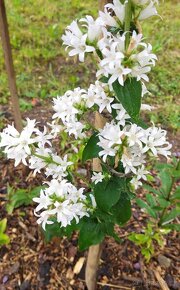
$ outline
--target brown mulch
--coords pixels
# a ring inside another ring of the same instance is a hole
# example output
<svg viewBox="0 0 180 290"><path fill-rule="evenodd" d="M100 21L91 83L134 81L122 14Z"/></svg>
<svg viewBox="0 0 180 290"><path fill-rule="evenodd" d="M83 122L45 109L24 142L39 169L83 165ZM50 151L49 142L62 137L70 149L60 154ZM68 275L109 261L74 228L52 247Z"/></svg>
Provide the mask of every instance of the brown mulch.
<svg viewBox="0 0 180 290"><path fill-rule="evenodd" d="M56 238L47 244L44 241L41 231L36 222L36 218L33 213L33 206L22 207L14 211L13 214L8 216L5 209L7 190L7 183L15 187L26 188L31 183L32 186L41 185L41 178L34 178L29 175L29 171L21 165L14 169L13 162L0 158L0 218L7 217L8 221L7 233L11 241L8 246L3 246L0 250L0 290L8 289L6 290L16 289L23 290L30 289L34 290L77 289L85 289L84 275L87 252L78 252L76 233L69 241L65 238ZM179 268L180 263L179 254L180 250L178 236L177 232L173 232L167 236L166 245L163 250L156 248L155 255L147 265L140 254L140 249L131 242L126 239L127 235L132 231L140 232L147 219L145 214L134 208L132 217L128 224L123 228L117 227L117 233L122 239L122 243L118 244L111 238L106 238L103 245L103 250L98 272L98 289L120 289L135 290L146 289L153 290L160 289L164 290L171 289L180 289ZM28 115L28 117L37 118L45 123L51 112L44 112L41 106L37 106L35 110ZM158 258L160 254L169 260L169 265L160 263ZM177 137L174 143L174 151L177 152ZM8 114L7 119L12 119Z"/></svg>

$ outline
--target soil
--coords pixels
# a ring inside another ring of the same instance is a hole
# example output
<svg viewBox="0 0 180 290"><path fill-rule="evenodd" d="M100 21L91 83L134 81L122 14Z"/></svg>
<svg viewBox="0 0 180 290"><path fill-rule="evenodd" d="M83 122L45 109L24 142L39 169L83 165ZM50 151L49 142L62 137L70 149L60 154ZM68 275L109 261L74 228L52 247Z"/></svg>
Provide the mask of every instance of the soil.
<svg viewBox="0 0 180 290"><path fill-rule="evenodd" d="M29 289L35 290L76 289L86 289L85 285L84 276L87 252L79 252L77 245L77 234L75 233L70 240L63 238L54 238L49 244L45 243L40 227L36 224L36 218L33 212L33 206L23 207L15 210L12 215L7 215L5 208L7 193L7 184L19 188L25 188L31 186L41 185L42 177L34 178L29 171L25 167L21 165L15 168L12 161L0 158L0 204L1 208L0 215L0 219L7 216L8 222L7 232L11 241L9 245L1 247L0 252L0 290L5 290L18 289L22 290ZM136 246L126 238L128 234L133 231L140 232L147 220L147 215L134 206L132 217L128 224L124 228L117 227L117 232L123 243L119 244L107 236L103 243L103 249L98 272L98 289L129 289L136 290L145 289L153 290L160 289L164 290L171 289L180 289L179 268L180 263L179 254L179 241L177 232L172 232L167 237L164 249L156 248L154 257L146 264L140 253L140 248ZM41 121L42 127L51 115L50 109L51 104L47 104L45 111L37 101L33 110L24 115ZM170 139L174 138L173 145L174 154L178 156L178 138L174 136L172 132L169 132ZM5 122L12 122L12 117L7 108L3 108ZM138 195L143 196L143 192L141 190Z"/></svg>

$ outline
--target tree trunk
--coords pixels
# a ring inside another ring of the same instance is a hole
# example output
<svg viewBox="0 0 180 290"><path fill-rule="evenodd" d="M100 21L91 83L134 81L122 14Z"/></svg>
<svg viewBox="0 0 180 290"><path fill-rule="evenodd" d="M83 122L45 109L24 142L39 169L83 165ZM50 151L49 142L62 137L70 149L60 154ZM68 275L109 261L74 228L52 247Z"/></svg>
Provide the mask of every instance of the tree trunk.
<svg viewBox="0 0 180 290"><path fill-rule="evenodd" d="M7 19L5 7L4 0L0 0L0 28L2 43L5 59L5 63L8 76L10 90L12 107L16 129L21 132L22 127L22 123L20 111L16 85L14 68L13 66L13 62L11 49L9 36Z"/></svg>

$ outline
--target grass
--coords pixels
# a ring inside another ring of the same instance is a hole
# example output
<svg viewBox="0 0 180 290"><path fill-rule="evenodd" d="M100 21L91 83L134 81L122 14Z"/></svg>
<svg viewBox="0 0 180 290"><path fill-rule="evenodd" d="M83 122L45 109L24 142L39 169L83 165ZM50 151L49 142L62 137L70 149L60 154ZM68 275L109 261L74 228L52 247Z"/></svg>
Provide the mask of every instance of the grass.
<svg viewBox="0 0 180 290"><path fill-rule="evenodd" d="M21 106L22 110L31 109L31 105L32 99L37 98L43 100L47 98L52 97L76 86L88 87L89 81L89 70L92 76L94 70L90 61L88 66L84 64L75 63L73 59L68 59L61 42L61 36L66 26L75 18L79 18L87 14L97 15L97 0L86 0L88 1L74 0L59 1L53 0L7 0L6 4L13 55L17 79L17 83ZM161 4L159 11L163 18L163 20L157 17L147 21L144 25L144 34L148 36L146 40L153 44L154 50L158 56L159 60L151 75L151 81L149 85L152 96L147 98L147 102L156 106L158 113L151 114L151 120L162 123L165 127L169 126L176 130L178 125L178 111L177 107L178 97L180 90L178 86L179 81L178 72L179 69L178 58L180 58L178 36L179 36L180 20L178 17L178 10L180 13L180 4L176 1L168 0ZM6 72L4 68L3 54L0 47L0 103L5 105L8 101L9 95Z"/></svg>

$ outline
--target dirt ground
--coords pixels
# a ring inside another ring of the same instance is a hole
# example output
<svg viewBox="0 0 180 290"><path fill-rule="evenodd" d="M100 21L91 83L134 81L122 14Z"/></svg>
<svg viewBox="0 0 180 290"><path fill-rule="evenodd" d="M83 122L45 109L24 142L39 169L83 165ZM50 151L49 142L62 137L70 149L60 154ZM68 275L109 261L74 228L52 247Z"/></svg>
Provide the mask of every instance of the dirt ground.
<svg viewBox="0 0 180 290"><path fill-rule="evenodd" d="M33 178L25 168L21 165L14 169L13 162L0 158L0 218L7 217L8 221L7 233L10 237L11 241L8 246L3 246L0 250L0 290L18 289L22 290L29 289L36 290L75 289L86 289L85 285L84 276L87 252L79 252L77 246L77 237L76 233L69 241L65 238L56 238L47 244L45 243L40 229L36 222L36 218L33 213L33 206L22 207L14 211L12 215L7 216L5 209L7 190L7 184L17 187L26 188L31 182L34 186L41 185L41 178ZM131 242L126 239L127 235L132 231L140 232L147 219L146 214L142 213L138 208L134 208L132 218L124 229L117 227L118 236L122 238L122 243L118 244L111 238L106 238L103 244L103 249L98 272L98 289L128 289L136 290L145 289L153 290L160 289L164 290L171 289L180 289L179 269L180 263L179 255L180 251L179 241L177 232L173 232L167 236L166 245L163 250L156 248L155 255L147 265L140 254L140 249ZM37 105L35 110L27 115L41 120L42 125L52 113L44 111L41 106ZM176 155L178 154L177 147L178 144L176 135L173 142L173 149ZM5 120L11 121L12 117L5 108ZM138 192L141 197L143 192Z"/></svg>

